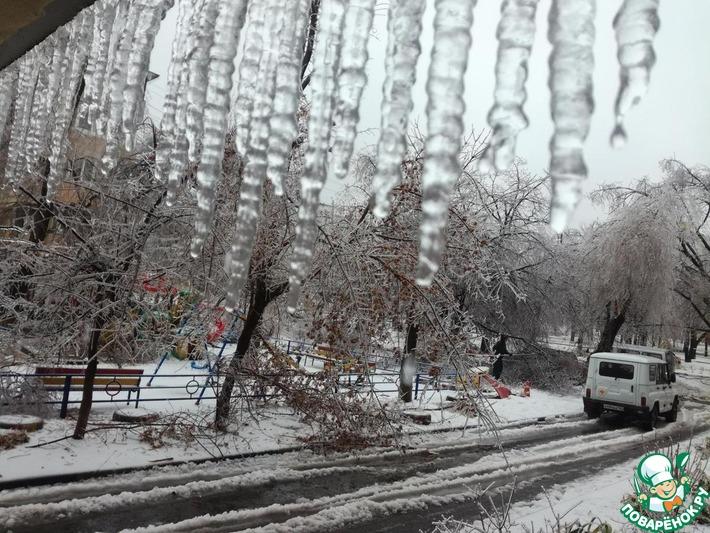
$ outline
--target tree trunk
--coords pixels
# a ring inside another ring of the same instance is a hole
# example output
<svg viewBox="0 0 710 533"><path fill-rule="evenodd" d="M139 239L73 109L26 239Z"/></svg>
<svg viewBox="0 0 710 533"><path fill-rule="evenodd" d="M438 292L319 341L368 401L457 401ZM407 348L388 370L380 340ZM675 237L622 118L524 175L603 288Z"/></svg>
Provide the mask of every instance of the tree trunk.
<svg viewBox="0 0 710 533"><path fill-rule="evenodd" d="M689 357L691 360L695 358L697 354L697 348L701 341L706 335L705 333L700 333L693 331L690 339L689 350Z"/></svg>
<svg viewBox="0 0 710 533"><path fill-rule="evenodd" d="M98 359L96 355L98 351L100 335L103 328L103 320L97 317L94 324L94 328L91 334L88 351L89 362L85 370L84 381L82 389L82 398L76 425L73 436L74 439L83 439L85 435L93 400L93 388L98 365Z"/></svg>
<svg viewBox="0 0 710 533"><path fill-rule="evenodd" d="M413 382L416 371L416 348L418 336L418 325L408 324L407 329L407 334L405 342L404 356L402 358L400 369L400 373L399 396L401 400L408 403L412 401Z"/></svg>
<svg viewBox="0 0 710 533"><path fill-rule="evenodd" d="M611 309L613 304L609 303L606 306L606 317L603 330L597 347L595 352L611 352L613 348L614 342L617 335L625 320L625 313L628 306L628 302L625 302L620 311L612 316Z"/></svg>
<svg viewBox="0 0 710 533"><path fill-rule="evenodd" d="M249 349L254 334L269 303L285 292L289 284L285 282L271 289L267 288L265 279L258 277L254 282L254 287L245 323L239 337L235 354L231 360L225 376L224 382L218 394L215 421L215 427L220 431L226 431L230 412L232 394L237 372L241 364L242 359Z"/></svg>

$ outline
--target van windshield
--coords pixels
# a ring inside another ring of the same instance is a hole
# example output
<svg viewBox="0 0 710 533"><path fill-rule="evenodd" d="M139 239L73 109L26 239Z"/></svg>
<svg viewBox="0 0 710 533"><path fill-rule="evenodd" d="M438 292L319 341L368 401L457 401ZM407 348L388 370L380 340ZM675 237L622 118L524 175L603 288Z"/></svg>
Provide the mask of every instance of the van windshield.
<svg viewBox="0 0 710 533"><path fill-rule="evenodd" d="M599 374L601 376L624 379L633 379L634 373L634 366L630 364L624 364L605 361L600 361Z"/></svg>

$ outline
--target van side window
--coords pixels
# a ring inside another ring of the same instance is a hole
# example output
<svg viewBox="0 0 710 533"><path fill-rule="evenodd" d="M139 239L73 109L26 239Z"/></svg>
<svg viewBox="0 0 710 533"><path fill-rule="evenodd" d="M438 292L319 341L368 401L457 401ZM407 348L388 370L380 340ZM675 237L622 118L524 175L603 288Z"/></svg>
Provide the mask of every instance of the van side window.
<svg viewBox="0 0 710 533"><path fill-rule="evenodd" d="M649 372L649 383L655 383L656 381L656 366L658 365L653 364L648 366Z"/></svg>
<svg viewBox="0 0 710 533"><path fill-rule="evenodd" d="M601 376L632 380L634 376L634 366L629 364L624 364L605 361L600 361L599 370L599 375Z"/></svg>

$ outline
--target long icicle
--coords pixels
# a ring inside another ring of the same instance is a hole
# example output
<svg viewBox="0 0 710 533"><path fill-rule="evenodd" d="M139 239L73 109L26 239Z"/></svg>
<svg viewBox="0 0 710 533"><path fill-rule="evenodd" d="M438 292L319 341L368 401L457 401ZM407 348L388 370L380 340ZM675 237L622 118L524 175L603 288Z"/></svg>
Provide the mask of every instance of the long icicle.
<svg viewBox="0 0 710 533"><path fill-rule="evenodd" d="M113 76L115 66L117 61L123 58L120 53L120 45L127 23L132 21L127 18L134 4L118 1L116 5L112 23L107 28L109 39L106 63L104 70L103 81L100 83L101 89L99 100L96 107L90 111L90 121L94 125L94 129L98 135L107 135L107 124L110 118L110 112L112 85L111 81Z"/></svg>
<svg viewBox="0 0 710 533"><path fill-rule="evenodd" d="M614 26L618 48L617 56L620 64L620 85L615 104L616 124L610 138L611 146L620 147L626 143L627 136L623 124L624 118L628 112L642 100L648 89L651 71L656 59L653 44L654 39L660 24L658 13L659 0L625 0L614 20Z"/></svg>
<svg viewBox="0 0 710 533"><path fill-rule="evenodd" d="M61 86L59 94L60 100L59 109L55 117L55 126L53 130L51 142L51 151L49 157L50 169L47 181L47 199L52 200L59 184L63 178L66 170L66 138L73 116L75 100L82 80L85 60L88 53L86 42L93 24L91 11L84 10L74 21L74 27L71 40L68 46L68 63Z"/></svg>
<svg viewBox="0 0 710 533"><path fill-rule="evenodd" d="M15 104L10 140L8 148L5 173L8 181L14 188L20 177L19 172L26 166L23 165L25 154L24 148L26 141L27 125L30 119L34 94L39 72L39 62L37 58L38 51L34 49L21 59L17 96Z"/></svg>
<svg viewBox="0 0 710 533"><path fill-rule="evenodd" d="M4 131L7 124L12 102L15 96L16 90L15 92L18 75L18 70L15 65L11 65L4 70L0 72L0 131Z"/></svg>
<svg viewBox="0 0 710 533"><path fill-rule="evenodd" d="M110 78L110 97L109 114L106 128L107 146L102 162L103 170L105 174L111 171L118 161L120 152L122 133L122 123L124 99L124 91L127 79L126 72L130 53L133 45L134 37L138 21L143 15L143 6L139 4L130 4L126 18L126 22L119 40Z"/></svg>
<svg viewBox="0 0 710 533"><path fill-rule="evenodd" d="M104 94L104 85L109 58L113 51L110 49L111 41L111 31L113 27L117 11L117 7L115 2L105 1L99 27L100 34L99 38L97 55L89 60L94 62L93 69L93 78L91 82L87 84L87 89L90 93L89 103L88 123L96 127L98 115L100 111L102 103L102 98Z"/></svg>
<svg viewBox="0 0 710 533"><path fill-rule="evenodd" d="M171 57L167 75L167 89L163 107L163 113L160 125L161 137L157 147L155 173L156 179L160 181L168 181L170 156L176 137L176 117L178 94L183 88L180 84L182 71L185 66L185 57L186 25L191 15L191 3L187 0L178 0L178 16L175 37L172 44ZM169 206L173 205L177 188L174 184L168 183L166 201Z"/></svg>
<svg viewBox="0 0 710 533"><path fill-rule="evenodd" d="M189 145L188 160L193 163L199 161L199 154L205 129L204 115L207 93L210 52L214 42L215 28L220 7L220 0L205 0L202 8L199 12L199 22L194 37L194 45L189 62L190 77L187 92L187 123L186 134Z"/></svg>
<svg viewBox="0 0 710 533"><path fill-rule="evenodd" d="M105 39L102 31L102 27L106 19L111 6L109 2L97 2L89 8L93 10L94 15L93 26L91 34L91 43L84 78L85 87L81 101L86 110L87 119L91 118L89 112L92 104L97 100L97 91L98 79L101 78L100 63L105 58L101 56L107 51L102 49Z"/></svg>
<svg viewBox="0 0 710 533"><path fill-rule="evenodd" d="M337 90L336 76L339 64L345 4L344 0L322 0L315 54L313 59L312 96L308 123L309 143L305 158L305 167L301 182L301 201L296 229L296 238L290 263L287 311L294 314L300 297L301 285L306 276L312 262L313 250L317 235L316 221L320 195L327 173L327 160L334 103L334 96Z"/></svg>
<svg viewBox="0 0 710 533"><path fill-rule="evenodd" d="M215 31L214 44L211 49L208 76L207 99L205 114L205 127L202 153L197 175L198 189L197 193L198 209L191 249L191 257L197 257L210 230L213 216L216 191L221 173L230 103L235 58L240 35L245 16L247 0L221 0L219 14Z"/></svg>
<svg viewBox="0 0 710 533"><path fill-rule="evenodd" d="M28 106L28 117L25 124L23 161L19 162L21 166L17 169L31 174L35 171L40 147L43 144L47 121L42 115L46 107L48 85L47 83L51 67L51 62L55 42L53 38L45 41L36 47L38 67L32 102Z"/></svg>
<svg viewBox="0 0 710 533"><path fill-rule="evenodd" d="M311 0L300 0L289 3L289 10L284 17L283 35L279 48L279 60L276 73L276 90L270 122L270 136L268 154L267 176L274 186L274 193L279 196L283 194L283 178L287 171L293 143L298 134L297 113L301 92L301 66L308 19L311 4ZM288 36L292 39L283 38Z"/></svg>
<svg viewBox="0 0 710 533"><path fill-rule="evenodd" d="M369 56L367 48L369 36L372 25L376 0L351 0L348 5L344 19L343 42L338 80L338 94L334 113L336 125L330 164L330 170L333 176L339 179L346 177L353 152L359 118L359 106L363 91L367 82L366 65Z"/></svg>
<svg viewBox="0 0 710 533"><path fill-rule="evenodd" d="M420 250L416 276L418 285L427 286L431 284L439 266L445 244L445 231L448 219L448 207L450 191L461 171L458 157L461 150L465 104L463 100L464 80L471 43L471 31L475 1L437 0L434 24L434 40L427 84L427 114L428 130L425 145L426 158L422 176L422 219L420 231Z"/></svg>
<svg viewBox="0 0 710 533"><path fill-rule="evenodd" d="M32 141L28 143L28 151L31 161L36 162L39 157L47 155L47 148L48 126L53 107L57 103L59 86L63 77L63 69L66 65L63 57L68 53L67 46L69 35L66 28L60 26L52 37L52 55L47 76L43 98L33 113L33 124L30 129L34 130Z"/></svg>
<svg viewBox="0 0 710 533"><path fill-rule="evenodd" d="M250 129L250 125L257 88L256 84L263 47L266 0L253 0L249 9L245 34L243 55L239 67L239 77L237 97L234 105L236 126L236 141L237 149L242 157L246 156Z"/></svg>
<svg viewBox="0 0 710 533"><path fill-rule="evenodd" d="M187 59L193 55L196 47L196 37L199 20L200 11L205 3L201 0L196 0L193 4L189 20L187 21L184 47L185 51L184 55L185 59L182 63L179 75L179 85L181 89L178 93L176 103L174 137L172 149L169 160L166 205L171 207L174 203L178 190L189 165L188 156L189 143L187 137L187 113L188 101L186 91L189 86L190 74L189 63Z"/></svg>
<svg viewBox="0 0 710 533"><path fill-rule="evenodd" d="M401 175L401 163L405 155L406 147L406 136L412 105L412 89L416 80L416 67L421 51L421 47L419 41L422 29L422 19L427 0L391 0L389 9L387 57L386 62L386 78L383 87L380 134L377 149L377 164L373 182L375 201L374 214L383 219L389 211L391 199L391 190L399 182Z"/></svg>
<svg viewBox="0 0 710 533"><path fill-rule="evenodd" d="M497 29L498 49L496 68L496 85L494 95L495 102L488 115L488 122L492 129L492 137L479 163L479 170L487 174L493 166L499 170L505 170L511 165L515 157L517 135L528 126L529 122L522 108L528 96L525 88L528 72L528 62L535 37L535 17L538 0L504 0L501 9L501 19Z"/></svg>
<svg viewBox="0 0 710 533"><path fill-rule="evenodd" d="M583 147L589 131L591 116L594 108L593 95L593 74L594 64L593 47L595 35L594 23L595 9L595 0L554 0L549 15L548 37L553 47L549 60L550 68L549 85L551 93L551 113L555 128L550 144L551 159L550 164L550 174L552 178L552 196L550 222L552 229L558 233L563 232L581 196L581 182L587 177L587 169L583 155Z"/></svg>
<svg viewBox="0 0 710 533"><path fill-rule="evenodd" d="M126 82L124 89L122 115L123 129L126 150L130 152L134 150L136 123L144 118L139 114L143 111L144 91L151 55L161 20L164 15L166 8L172 7L173 0L144 0L142 12L136 30L134 42L129 55Z"/></svg>
<svg viewBox="0 0 710 533"><path fill-rule="evenodd" d="M266 172L270 130L270 118L274 95L276 54L279 50L278 36L290 41L280 26L282 21L280 0L269 0L266 21L270 22L265 41L264 52L257 81L258 91L256 95L248 148L250 153L245 165L241 184L237 210L237 216L231 248L229 255L231 264L228 269L230 279L227 294L226 307L231 310L236 308L241 291L247 279L252 251L256 235L263 199L263 185Z"/></svg>

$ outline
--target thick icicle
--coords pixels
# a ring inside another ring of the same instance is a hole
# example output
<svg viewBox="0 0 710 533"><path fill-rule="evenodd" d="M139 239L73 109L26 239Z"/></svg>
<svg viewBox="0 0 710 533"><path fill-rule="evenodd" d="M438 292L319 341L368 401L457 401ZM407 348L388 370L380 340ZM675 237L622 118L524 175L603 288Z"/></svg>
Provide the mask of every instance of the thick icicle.
<svg viewBox="0 0 710 533"><path fill-rule="evenodd" d="M47 92L49 88L47 83L51 70L54 46L60 45L54 35L36 48L39 52L39 56L36 60L39 64L38 72L33 101L30 108L31 112L26 127L24 147L24 157L25 161L24 170L30 173L34 172L41 147L44 143L48 120L44 113L47 108L46 105L48 97Z"/></svg>
<svg viewBox="0 0 710 533"><path fill-rule="evenodd" d="M551 151L550 174L552 178L552 195L550 223L554 231L562 233L581 196L581 182L587 177L587 169L583 155L583 148L590 126L590 121L594 106L593 97L593 74L594 64L593 47L595 35L594 23L595 9L595 0L554 0L549 15L548 37L553 47L549 60L550 68L549 84L551 93L551 113L555 128L550 144Z"/></svg>
<svg viewBox="0 0 710 533"><path fill-rule="evenodd" d="M227 294L226 307L231 310L236 308L241 291L247 279L250 261L263 200L263 186L267 164L267 152L269 145L271 110L273 106L276 56L279 51L278 35L283 35L283 30L280 26L283 18L278 0L270 0L266 20L270 22L270 27L266 33L267 37L257 82L259 89L256 95L248 148L249 153L243 173L237 210L237 216L230 253L230 263L227 268L230 278Z"/></svg>
<svg viewBox="0 0 710 533"><path fill-rule="evenodd" d="M501 9L501 18L497 31L497 37L499 42L496 69L496 86L494 94L495 102L488 115L488 122L492 129L492 136L489 145L479 163L479 171L486 173L494 166L499 170L504 170L510 166L515 156L515 148L518 134L528 126L528 119L523 110L527 95L525 88L528 72L528 62L535 37L535 17L538 0L504 0Z"/></svg>
<svg viewBox="0 0 710 533"><path fill-rule="evenodd" d="M656 56L653 47L653 41L660 24L658 14L659 0L625 0L614 20L614 26L618 48L617 54L620 66L620 85L615 105L616 123L610 139L612 146L617 147L623 146L626 141L626 134L623 124L624 118L631 108L637 105L645 95L649 87L651 69L655 63Z"/></svg>
<svg viewBox="0 0 710 533"><path fill-rule="evenodd" d="M113 27L117 9L114 1L104 1L100 17L97 16L99 36L94 35L96 50L90 57L87 69L86 87L88 108L88 121L93 127L96 123L97 117L101 108L104 84L109 57L112 53L111 46L111 31Z"/></svg>
<svg viewBox="0 0 710 533"><path fill-rule="evenodd" d="M373 20L376 0L351 0L348 5L344 20L343 41L338 79L338 90L337 101L334 113L336 125L330 167L333 176L342 179L346 177L353 152L359 118L359 107L362 93L367 82L366 65L368 58L367 44Z"/></svg>
<svg viewBox="0 0 710 533"><path fill-rule="evenodd" d="M141 13L135 33L135 39L129 55L126 82L123 98L124 102L122 113L123 128L126 149L130 152L134 149L136 123L142 120L142 116L144 97L144 89L151 55L158 30L166 8L172 7L173 0L143 0Z"/></svg>
<svg viewBox="0 0 710 533"><path fill-rule="evenodd" d="M279 49L279 59L276 75L276 89L270 121L270 136L268 156L267 176L274 186L274 192L280 196L283 191L283 178L287 171L293 143L298 134L297 113L301 91L301 67L307 24L311 4L310 0L300 0L289 3L289 11L284 15L284 22Z"/></svg>
<svg viewBox="0 0 710 533"><path fill-rule="evenodd" d="M91 104L96 98L96 90L97 78L99 74L97 67L97 62L102 59L101 56L102 34L101 30L103 22L105 18L105 12L109 4L102 2L96 2L90 9L94 12L93 26L91 36L91 41L86 68L84 76L85 87L81 103L82 107L86 109L88 119L88 110Z"/></svg>
<svg viewBox="0 0 710 533"><path fill-rule="evenodd" d="M187 95L188 106L187 111L187 126L186 133L189 146L188 158L190 162L197 162L204 132L204 116L208 79L208 71L210 59L210 51L214 40L215 28L220 6L220 0L204 0L204 4L199 12L199 21L194 38L194 48L191 52L189 63L190 74Z"/></svg>
<svg viewBox="0 0 710 533"><path fill-rule="evenodd" d="M311 110L308 122L309 143L305 158L305 167L301 182L301 201L296 229L296 238L290 263L288 303L287 307L290 314L296 311L302 285L312 262L313 248L317 235L316 220L320 195L327 173L327 156L329 148L329 139L334 103L334 96L337 90L336 75L338 71L345 6L345 0L322 0L321 9L313 66Z"/></svg>
<svg viewBox="0 0 710 533"><path fill-rule="evenodd" d="M196 36L199 20L200 12L204 5L203 0L197 0L192 2L192 7L189 19L186 21L184 51L184 55L179 74L179 84L180 89L177 95L175 117L174 138L169 163L166 202L168 206L172 206L183 177L188 167L188 151L189 145L186 134L187 124L187 113L188 101L186 92L189 85L190 73L188 59L194 54L196 43Z"/></svg>
<svg viewBox="0 0 710 533"><path fill-rule="evenodd" d="M20 74L18 85L17 97L15 101L14 114L11 131L11 135L7 153L6 170L6 179L14 188L19 178L19 173L24 167L24 162L27 128L30 118L35 89L39 73L39 67L37 57L38 53L36 48L22 58L20 66Z"/></svg>
<svg viewBox="0 0 710 533"><path fill-rule="evenodd" d="M256 84L263 47L266 6L266 0L253 0L249 9L245 34L243 55L239 67L239 76L237 98L234 105L236 126L236 143L239 153L244 156L247 150L251 119L256 91Z"/></svg>
<svg viewBox="0 0 710 533"><path fill-rule="evenodd" d="M434 40L426 89L428 98L427 107L428 130L425 145L426 158L422 176L422 219L420 231L421 239L416 281L423 286L430 286L437 271L445 244L445 233L448 217L448 206L450 191L461 171L458 157L461 149L465 104L463 100L464 80L471 43L471 31L475 1L437 0L434 24Z"/></svg>
<svg viewBox="0 0 710 533"><path fill-rule="evenodd" d="M185 27L191 15L191 6L189 0L178 0L178 6L179 10L175 37L172 44L171 57L167 75L167 90L163 107L163 113L160 125L161 138L157 147L155 173L156 179L162 181L167 180L169 172L169 162L176 136L176 116L178 93L184 88L180 85L182 70L186 68L185 49ZM177 187L169 183L166 199L168 206L173 204Z"/></svg>
<svg viewBox="0 0 710 533"><path fill-rule="evenodd" d="M87 40L93 23L91 12L85 9L73 22L72 36L68 48L68 53L65 55L68 61L64 74L59 94L60 100L59 108L55 116L51 142L51 151L49 156L50 170L47 180L47 199L52 199L61 180L64 176L66 163L66 136L73 117L75 99L83 76L84 62L88 52Z"/></svg>
<svg viewBox="0 0 710 533"><path fill-rule="evenodd" d="M386 62L386 77L383 89L380 135L377 148L377 166L373 182L375 197L374 214L382 219L389 212L391 189L400 181L401 171L401 163L406 151L406 135L409 117L413 105L412 98L412 89L416 79L416 66L421 50L419 40L422 29L422 18L427 0L391 0L389 9L387 57Z"/></svg>
<svg viewBox="0 0 710 533"><path fill-rule="evenodd" d="M117 47L110 77L110 101L107 125L107 147L102 162L104 173L108 173L115 165L119 157L121 142L123 109L124 101L124 91L126 83L126 72L130 53L133 46L135 31L142 13L142 5L131 4L126 15L126 21Z"/></svg>
<svg viewBox="0 0 710 533"><path fill-rule="evenodd" d="M192 241L191 256L197 257L210 230L212 221L217 187L221 173L230 103L234 65L238 42L246 11L247 0L221 0L215 31L214 42L210 54L206 107L205 109L203 146L200 163L197 174L198 189L197 193L198 209L195 225L195 234Z"/></svg>
<svg viewBox="0 0 710 533"><path fill-rule="evenodd" d="M122 59L127 62L127 56L120 55L120 46L128 22L136 23L128 18L133 7L133 3L127 3L118 1L116 5L113 23L108 27L109 37L109 41L106 65L104 69L103 81L101 84L101 92L98 104L94 110L90 112L90 119L95 126L95 131L99 134L108 134L107 125L110 118L111 108L112 79L117 61Z"/></svg>
<svg viewBox="0 0 710 533"><path fill-rule="evenodd" d="M12 101L15 95L15 89L18 76L18 69L13 65L0 72L0 131L3 131L7 123L10 112Z"/></svg>

